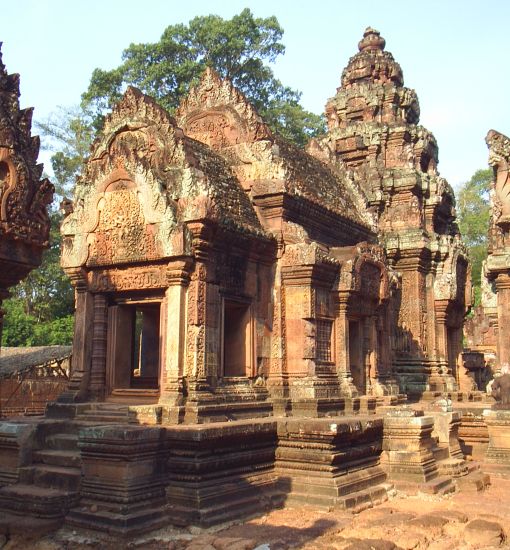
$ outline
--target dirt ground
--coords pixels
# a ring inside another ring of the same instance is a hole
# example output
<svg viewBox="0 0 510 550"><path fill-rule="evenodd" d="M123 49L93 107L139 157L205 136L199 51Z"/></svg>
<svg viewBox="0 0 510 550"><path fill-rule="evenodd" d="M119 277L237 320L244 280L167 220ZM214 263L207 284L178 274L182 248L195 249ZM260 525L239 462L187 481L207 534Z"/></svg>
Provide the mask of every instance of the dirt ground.
<svg viewBox="0 0 510 550"><path fill-rule="evenodd" d="M4 550L23 549L46 550L93 549L113 549L132 548L148 550L285 550L290 549L313 550L361 550L424 549L437 550L510 548L510 491L510 481L493 477L491 486L480 492L467 488L449 495L441 496L426 495L406 496L396 492L383 504L356 514L337 510L327 510L310 507L295 507L274 511L266 515L241 523L208 530L193 528L182 530L168 528L131 540L99 539L95 533L80 532L65 528L36 540L29 532L13 535L8 539L0 534L0 548Z"/></svg>

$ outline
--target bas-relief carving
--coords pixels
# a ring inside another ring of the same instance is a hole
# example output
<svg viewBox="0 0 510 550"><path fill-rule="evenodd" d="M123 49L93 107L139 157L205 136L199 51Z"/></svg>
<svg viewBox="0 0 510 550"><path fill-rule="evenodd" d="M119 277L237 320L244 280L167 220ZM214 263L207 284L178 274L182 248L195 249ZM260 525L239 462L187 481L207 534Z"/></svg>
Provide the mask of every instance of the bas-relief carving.
<svg viewBox="0 0 510 550"><path fill-rule="evenodd" d="M148 289L155 289L166 288L167 284L166 272L164 267L137 267L132 266L122 269L95 270L88 273L88 281L89 289L93 292L105 292Z"/></svg>
<svg viewBox="0 0 510 550"><path fill-rule="evenodd" d="M174 249L175 241L172 234L176 224L176 207L162 191L162 182L157 178L156 169L145 166L151 154L150 138L145 131L123 132L111 139L109 149L104 151L100 149L91 161L91 166L77 183L73 210L62 223L63 245L62 263L64 267L88 264L110 264L153 259L175 255L179 251ZM96 171L100 177L98 181L87 181L88 176L93 176ZM134 149L138 158L130 158ZM127 168L118 169L123 163Z"/></svg>
<svg viewBox="0 0 510 550"><path fill-rule="evenodd" d="M189 136L215 147L222 147L247 142L272 139L272 133L252 106L230 81L223 79L211 68L207 68L204 73L198 86L192 88L179 107L176 114L178 122Z"/></svg>
<svg viewBox="0 0 510 550"><path fill-rule="evenodd" d="M470 292L470 288L467 288L468 277L467 254L465 248L460 242L452 241L448 247L448 254L446 258L438 267L438 272L435 278L434 285L434 296L436 300L448 300L462 302L467 299L466 293Z"/></svg>

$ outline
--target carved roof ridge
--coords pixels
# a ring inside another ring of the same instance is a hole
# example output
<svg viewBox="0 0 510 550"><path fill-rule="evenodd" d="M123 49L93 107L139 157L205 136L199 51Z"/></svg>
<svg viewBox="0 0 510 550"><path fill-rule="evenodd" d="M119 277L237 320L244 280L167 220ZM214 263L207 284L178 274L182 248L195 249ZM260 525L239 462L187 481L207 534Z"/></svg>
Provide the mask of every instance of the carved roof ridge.
<svg viewBox="0 0 510 550"><path fill-rule="evenodd" d="M187 95L181 102L175 114L180 126L184 126L186 121L193 117L209 110L227 107L235 111L244 125L248 140L253 141L265 139L272 139L273 135L269 127L264 121L253 105L246 97L232 82L229 78L223 78L212 67L206 67L197 86L191 87Z"/></svg>
<svg viewBox="0 0 510 550"><path fill-rule="evenodd" d="M117 102L112 110L106 117L103 132L108 133L116 128L120 118L124 119L128 116L141 114L145 118L149 118L156 123L169 123L175 126L177 125L175 118L171 116L167 110L156 102L156 100L150 96L145 94L139 89L130 85L127 88L122 98Z"/></svg>

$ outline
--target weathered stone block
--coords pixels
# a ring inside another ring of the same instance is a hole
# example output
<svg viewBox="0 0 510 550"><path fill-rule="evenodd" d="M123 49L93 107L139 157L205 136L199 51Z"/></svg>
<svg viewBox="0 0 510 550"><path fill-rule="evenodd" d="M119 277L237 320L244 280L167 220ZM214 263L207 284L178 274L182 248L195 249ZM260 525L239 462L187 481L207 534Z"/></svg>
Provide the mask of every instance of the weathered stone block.
<svg viewBox="0 0 510 550"><path fill-rule="evenodd" d="M381 458L381 462L388 474L389 479L396 482L426 483L438 476L438 468L432 451L434 444L432 433L434 426L434 419L430 416L423 416L423 412L414 411L409 409L397 409L389 413L384 419L384 428L383 451Z"/></svg>
<svg viewBox="0 0 510 550"><path fill-rule="evenodd" d="M19 477L19 469L30 464L32 459L32 452L35 442L36 424L29 424L6 422L0 422L0 486L17 482Z"/></svg>
<svg viewBox="0 0 510 550"><path fill-rule="evenodd" d="M510 410L490 410L488 409L483 411L483 417L487 426L489 435L489 443L485 457L484 470L488 471L492 474L499 475L510 478Z"/></svg>

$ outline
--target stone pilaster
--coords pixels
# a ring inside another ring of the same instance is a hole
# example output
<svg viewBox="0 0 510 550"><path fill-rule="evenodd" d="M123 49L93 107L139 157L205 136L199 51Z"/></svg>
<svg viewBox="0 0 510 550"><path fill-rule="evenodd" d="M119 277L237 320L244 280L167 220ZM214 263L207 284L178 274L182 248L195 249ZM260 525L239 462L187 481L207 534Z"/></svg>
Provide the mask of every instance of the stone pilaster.
<svg viewBox="0 0 510 550"><path fill-rule="evenodd" d="M352 375L350 369L349 342L349 322L347 316L348 302L348 297L344 294L340 293L337 298L337 302L335 328L335 348L337 353L336 358L336 368L340 386L341 394L351 398L358 396L358 391L353 382Z"/></svg>
<svg viewBox="0 0 510 550"><path fill-rule="evenodd" d="M2 336L5 310L2 309L2 302L7 299L9 295L8 291L4 290L0 290L0 348L1 350L2 340Z"/></svg>
<svg viewBox="0 0 510 550"><path fill-rule="evenodd" d="M499 368L505 364L510 366L510 340L508 337L508 331L504 329L510 326L510 272L498 273L496 280L498 320L498 324L500 328L498 332L497 353Z"/></svg>
<svg viewBox="0 0 510 550"><path fill-rule="evenodd" d="M186 296L189 283L189 277L190 261L176 261L169 264L167 270L168 287L163 301L161 313L161 333L163 337L160 388L160 404L171 406L182 406L183 392L183 372L185 356L186 316Z"/></svg>
<svg viewBox="0 0 510 550"><path fill-rule="evenodd" d="M93 297L93 317L92 349L91 358L90 381L89 387L90 389L90 395L93 400L100 400L104 399L106 392L106 367L107 345L107 303L105 295L96 293Z"/></svg>
<svg viewBox="0 0 510 550"><path fill-rule="evenodd" d="M87 399L89 390L92 350L94 318L94 295L86 290L86 275L84 271L80 269L66 270L75 288L75 320L73 342L73 349L70 379L68 389L57 400L62 402L83 401Z"/></svg>

